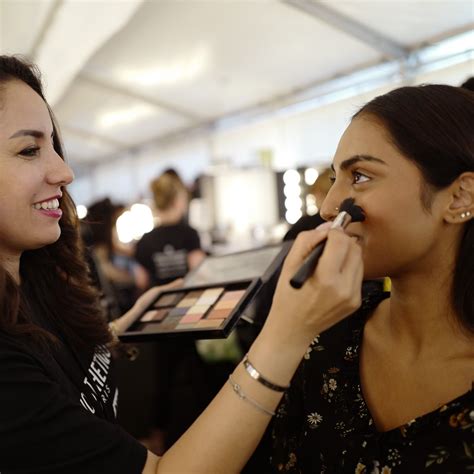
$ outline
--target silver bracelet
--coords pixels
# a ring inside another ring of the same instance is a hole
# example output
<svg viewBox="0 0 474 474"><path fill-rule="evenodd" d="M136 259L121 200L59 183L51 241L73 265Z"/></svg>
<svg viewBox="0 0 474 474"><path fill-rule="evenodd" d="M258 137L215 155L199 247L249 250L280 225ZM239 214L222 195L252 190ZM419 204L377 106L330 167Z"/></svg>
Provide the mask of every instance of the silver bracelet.
<svg viewBox="0 0 474 474"><path fill-rule="evenodd" d="M261 405L256 401L245 394L242 389L240 385L235 382L229 374L228 382L231 386L233 390L241 400L245 401L252 405L255 408L261 412L268 415L273 416L275 415L275 412L267 409Z"/></svg>
<svg viewBox="0 0 474 474"><path fill-rule="evenodd" d="M281 386L273 383L268 380L261 375L258 371L251 363L248 358L248 354L246 354L243 360L243 364L246 371L252 378L260 383L266 387L272 390L279 392L283 392L287 390L290 386Z"/></svg>

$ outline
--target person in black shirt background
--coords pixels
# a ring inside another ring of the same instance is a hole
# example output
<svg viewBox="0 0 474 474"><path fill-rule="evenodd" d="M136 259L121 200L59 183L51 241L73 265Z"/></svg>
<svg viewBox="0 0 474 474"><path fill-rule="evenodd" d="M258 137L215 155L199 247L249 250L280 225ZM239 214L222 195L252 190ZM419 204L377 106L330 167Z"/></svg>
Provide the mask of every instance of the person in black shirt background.
<svg viewBox="0 0 474 474"><path fill-rule="evenodd" d="M142 268L143 278L140 278L142 290L157 284L164 284L183 276L190 270L194 268L205 258L205 254L201 249L199 236L196 230L184 222L188 206L188 191L177 174L168 171L164 173L151 183L155 206L159 217L159 225L149 233L145 234L137 244L135 258Z"/></svg>

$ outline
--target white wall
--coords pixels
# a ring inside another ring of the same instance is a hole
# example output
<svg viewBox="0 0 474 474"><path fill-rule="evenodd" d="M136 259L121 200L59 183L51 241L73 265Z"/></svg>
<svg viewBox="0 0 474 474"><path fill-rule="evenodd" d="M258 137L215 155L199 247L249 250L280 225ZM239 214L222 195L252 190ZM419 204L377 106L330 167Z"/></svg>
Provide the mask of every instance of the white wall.
<svg viewBox="0 0 474 474"><path fill-rule="evenodd" d="M118 157L112 161L97 167L88 175L75 180L70 188L73 197L77 204L83 204L88 205L97 200L107 196L114 201L125 203L131 203L151 196L149 189L149 182L167 168L174 167L182 177L189 185L194 179L198 175L209 166L210 158L208 139L204 137L200 137L174 144L163 146L149 146L134 154L128 153Z"/></svg>

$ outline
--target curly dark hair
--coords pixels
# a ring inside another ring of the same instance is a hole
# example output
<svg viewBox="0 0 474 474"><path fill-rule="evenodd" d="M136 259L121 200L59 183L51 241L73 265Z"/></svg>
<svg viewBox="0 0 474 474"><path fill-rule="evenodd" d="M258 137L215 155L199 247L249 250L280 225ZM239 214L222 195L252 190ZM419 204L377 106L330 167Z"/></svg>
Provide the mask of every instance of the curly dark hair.
<svg viewBox="0 0 474 474"><path fill-rule="evenodd" d="M20 259L20 269L21 285L17 284L9 273L0 266L0 331L16 338L25 338L36 344L46 348L57 342L57 338L49 331L49 327L56 328L65 339L76 347L92 349L97 345L110 343L112 339L107 323L99 302L99 293L92 285L79 232L79 223L74 202L65 188L60 203L63 213L60 222L61 236L56 242L39 249L24 251ZM22 81L34 90L44 101L49 110L53 124L53 138L55 151L64 159L63 149L58 129L51 110L44 97L39 71L36 66L17 56L5 56L0 56L0 96L5 85L11 81ZM37 323L38 319L48 321L48 329Z"/></svg>

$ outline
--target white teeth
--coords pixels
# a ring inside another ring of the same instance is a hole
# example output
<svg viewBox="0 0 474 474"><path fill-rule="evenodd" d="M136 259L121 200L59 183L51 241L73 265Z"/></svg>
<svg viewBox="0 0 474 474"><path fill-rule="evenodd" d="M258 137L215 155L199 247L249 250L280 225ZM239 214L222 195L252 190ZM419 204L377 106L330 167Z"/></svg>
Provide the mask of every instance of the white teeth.
<svg viewBox="0 0 474 474"><path fill-rule="evenodd" d="M52 199L52 200L34 204L33 207L38 210L42 209L45 210L54 209L58 209L59 207L59 200L57 199Z"/></svg>

